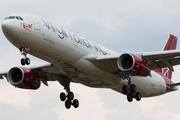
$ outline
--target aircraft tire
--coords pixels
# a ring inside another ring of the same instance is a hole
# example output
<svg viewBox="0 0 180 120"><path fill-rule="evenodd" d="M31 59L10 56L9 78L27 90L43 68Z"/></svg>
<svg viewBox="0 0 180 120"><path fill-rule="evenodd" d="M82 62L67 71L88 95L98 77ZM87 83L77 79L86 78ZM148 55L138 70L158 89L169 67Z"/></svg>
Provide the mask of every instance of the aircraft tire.
<svg viewBox="0 0 180 120"><path fill-rule="evenodd" d="M25 64L28 65L30 64L30 59L28 58L25 59Z"/></svg>
<svg viewBox="0 0 180 120"><path fill-rule="evenodd" d="M76 98L75 100L74 98L73 103L74 108L78 108L79 106L79 102Z"/></svg>
<svg viewBox="0 0 180 120"><path fill-rule="evenodd" d="M131 93L135 93L136 91L136 87L133 83L130 87L130 89Z"/></svg>
<svg viewBox="0 0 180 120"><path fill-rule="evenodd" d="M133 100L133 95L129 93L128 95L127 93L127 98L128 102L132 102Z"/></svg>
<svg viewBox="0 0 180 120"><path fill-rule="evenodd" d="M25 63L25 59L23 57L21 60L21 65L23 65L24 67Z"/></svg>
<svg viewBox="0 0 180 120"><path fill-rule="evenodd" d="M141 100L141 95L138 91L135 95L136 100L139 101Z"/></svg>
<svg viewBox="0 0 180 120"><path fill-rule="evenodd" d="M71 101L67 100L65 102L65 107L68 109L70 109L71 105Z"/></svg>
<svg viewBox="0 0 180 120"><path fill-rule="evenodd" d="M66 100L66 96L64 92L63 91L60 95L60 99L61 101L65 101Z"/></svg>
<svg viewBox="0 0 180 120"><path fill-rule="evenodd" d="M123 86L122 87L122 92L123 94L127 94L128 93L127 86L125 85Z"/></svg>
<svg viewBox="0 0 180 120"><path fill-rule="evenodd" d="M69 100L73 100L74 99L74 95L73 92L68 92L68 97L67 95L68 99Z"/></svg>

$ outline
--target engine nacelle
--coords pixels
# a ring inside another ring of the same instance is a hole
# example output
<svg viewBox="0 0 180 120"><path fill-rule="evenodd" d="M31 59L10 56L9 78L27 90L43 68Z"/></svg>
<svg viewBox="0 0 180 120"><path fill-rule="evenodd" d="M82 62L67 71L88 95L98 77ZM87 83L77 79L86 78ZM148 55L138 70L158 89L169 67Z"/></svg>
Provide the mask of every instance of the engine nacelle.
<svg viewBox="0 0 180 120"><path fill-rule="evenodd" d="M37 89L39 88L41 83L39 79L29 70L22 67L14 67L10 69L7 75L7 78L10 83L14 86L19 88L28 89Z"/></svg>
<svg viewBox="0 0 180 120"><path fill-rule="evenodd" d="M147 76L149 75L151 70L150 69L146 62L140 57L134 54L130 53L125 53L123 54L119 57L117 61L118 67L121 71L133 76Z"/></svg>

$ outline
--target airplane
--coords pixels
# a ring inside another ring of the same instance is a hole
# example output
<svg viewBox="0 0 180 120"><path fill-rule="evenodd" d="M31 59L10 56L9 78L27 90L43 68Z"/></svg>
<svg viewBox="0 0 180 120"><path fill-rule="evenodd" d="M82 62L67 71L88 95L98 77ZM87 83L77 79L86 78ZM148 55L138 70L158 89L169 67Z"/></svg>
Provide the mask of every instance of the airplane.
<svg viewBox="0 0 180 120"><path fill-rule="evenodd" d="M176 50L177 37L171 34L163 50L163 51L137 53L126 53L120 54L115 52L78 35L68 31L61 27L40 17L31 14L19 13L9 15L5 18L1 25L3 33L9 41L11 43L20 50L21 54L24 56L20 61L22 66L18 67L14 67L5 72L0 72L0 79L6 79L9 83L18 88L24 89L37 90L42 83L48 87L48 81L58 81L64 88L66 92L60 92L60 100L65 102L65 106L68 110L73 106L78 109L79 105L79 100L74 98L74 94L70 88L70 83L80 83L86 86L96 88L109 88L126 96L128 102L132 102L135 98L138 102L144 97L152 97L162 95L169 92L178 90L179 83L174 83L171 81L172 73L174 70L173 66L180 64L180 50ZM26 56L29 54L48 62L47 64L28 67L22 67L30 64L30 59Z"/></svg>

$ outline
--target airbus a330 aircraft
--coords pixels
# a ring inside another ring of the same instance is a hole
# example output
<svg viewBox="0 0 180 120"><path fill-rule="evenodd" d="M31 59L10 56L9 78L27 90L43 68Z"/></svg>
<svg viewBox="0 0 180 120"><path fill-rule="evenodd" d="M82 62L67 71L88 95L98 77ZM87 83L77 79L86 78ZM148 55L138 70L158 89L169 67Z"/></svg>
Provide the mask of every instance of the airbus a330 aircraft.
<svg viewBox="0 0 180 120"><path fill-rule="evenodd" d="M42 66L24 67L13 67L8 72L0 73L1 80L5 77L13 86L24 89L39 89L41 82L48 86L48 81L58 81L63 86L66 91L66 95L63 91L60 95L60 99L65 102L65 106L68 110L73 105L76 109L79 105L79 100L74 99L74 95L70 88L70 82L80 83L86 86L97 88L109 88L127 96L127 100L131 103L133 99L140 101L142 97L151 97L160 95L177 90L177 87L180 83L174 83L171 81L172 71L174 71L173 66L180 64L180 50L176 50L177 38L171 34L163 50L158 52L149 52L136 54L134 53L127 53L119 54L112 51L89 40L67 31L55 24L47 21L40 17L28 14L13 14L6 17L2 24L2 29L5 36L14 46L18 48L24 57L20 60L22 65L30 65L30 60L26 54L30 54L46 61L50 63Z"/></svg>

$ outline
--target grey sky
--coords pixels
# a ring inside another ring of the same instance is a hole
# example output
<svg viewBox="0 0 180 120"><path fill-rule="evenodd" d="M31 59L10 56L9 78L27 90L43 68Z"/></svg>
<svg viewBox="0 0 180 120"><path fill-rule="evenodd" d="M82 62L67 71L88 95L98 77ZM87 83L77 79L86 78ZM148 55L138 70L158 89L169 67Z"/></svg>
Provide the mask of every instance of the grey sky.
<svg viewBox="0 0 180 120"><path fill-rule="evenodd" d="M179 28L180 30L180 1L176 0L125 0L74 0L26 0L0 0L0 25L6 16L13 13L28 13L40 16L45 19L53 22L63 27L68 30L113 50L119 53L128 52L140 52L161 51L170 34L173 34L180 38ZM63 87L57 82L50 82L48 87L41 85L40 89L33 91L15 88L6 81L1 80L0 83L0 118L3 120L10 120L14 119L21 120L30 120L34 119L41 120L67 120L71 119L84 120L120 120L118 119L135 120L143 119L150 120L176 120L180 118L179 110L180 92L178 91L166 94L165 95L151 98L145 98L138 102L134 101L131 103L127 102L126 97L123 95L108 89L97 89L91 88L78 84L72 84L71 86L76 98L78 98L80 102L80 107L77 109L66 110L63 103L59 100L59 93L63 91ZM7 41L0 28L0 49L1 58L0 65L0 71L5 71L14 66L20 66L20 60L22 56L17 48ZM43 64L45 62L31 56L30 55L31 65ZM180 69L179 67L175 67L175 72L173 76L173 81L178 82Z"/></svg>

